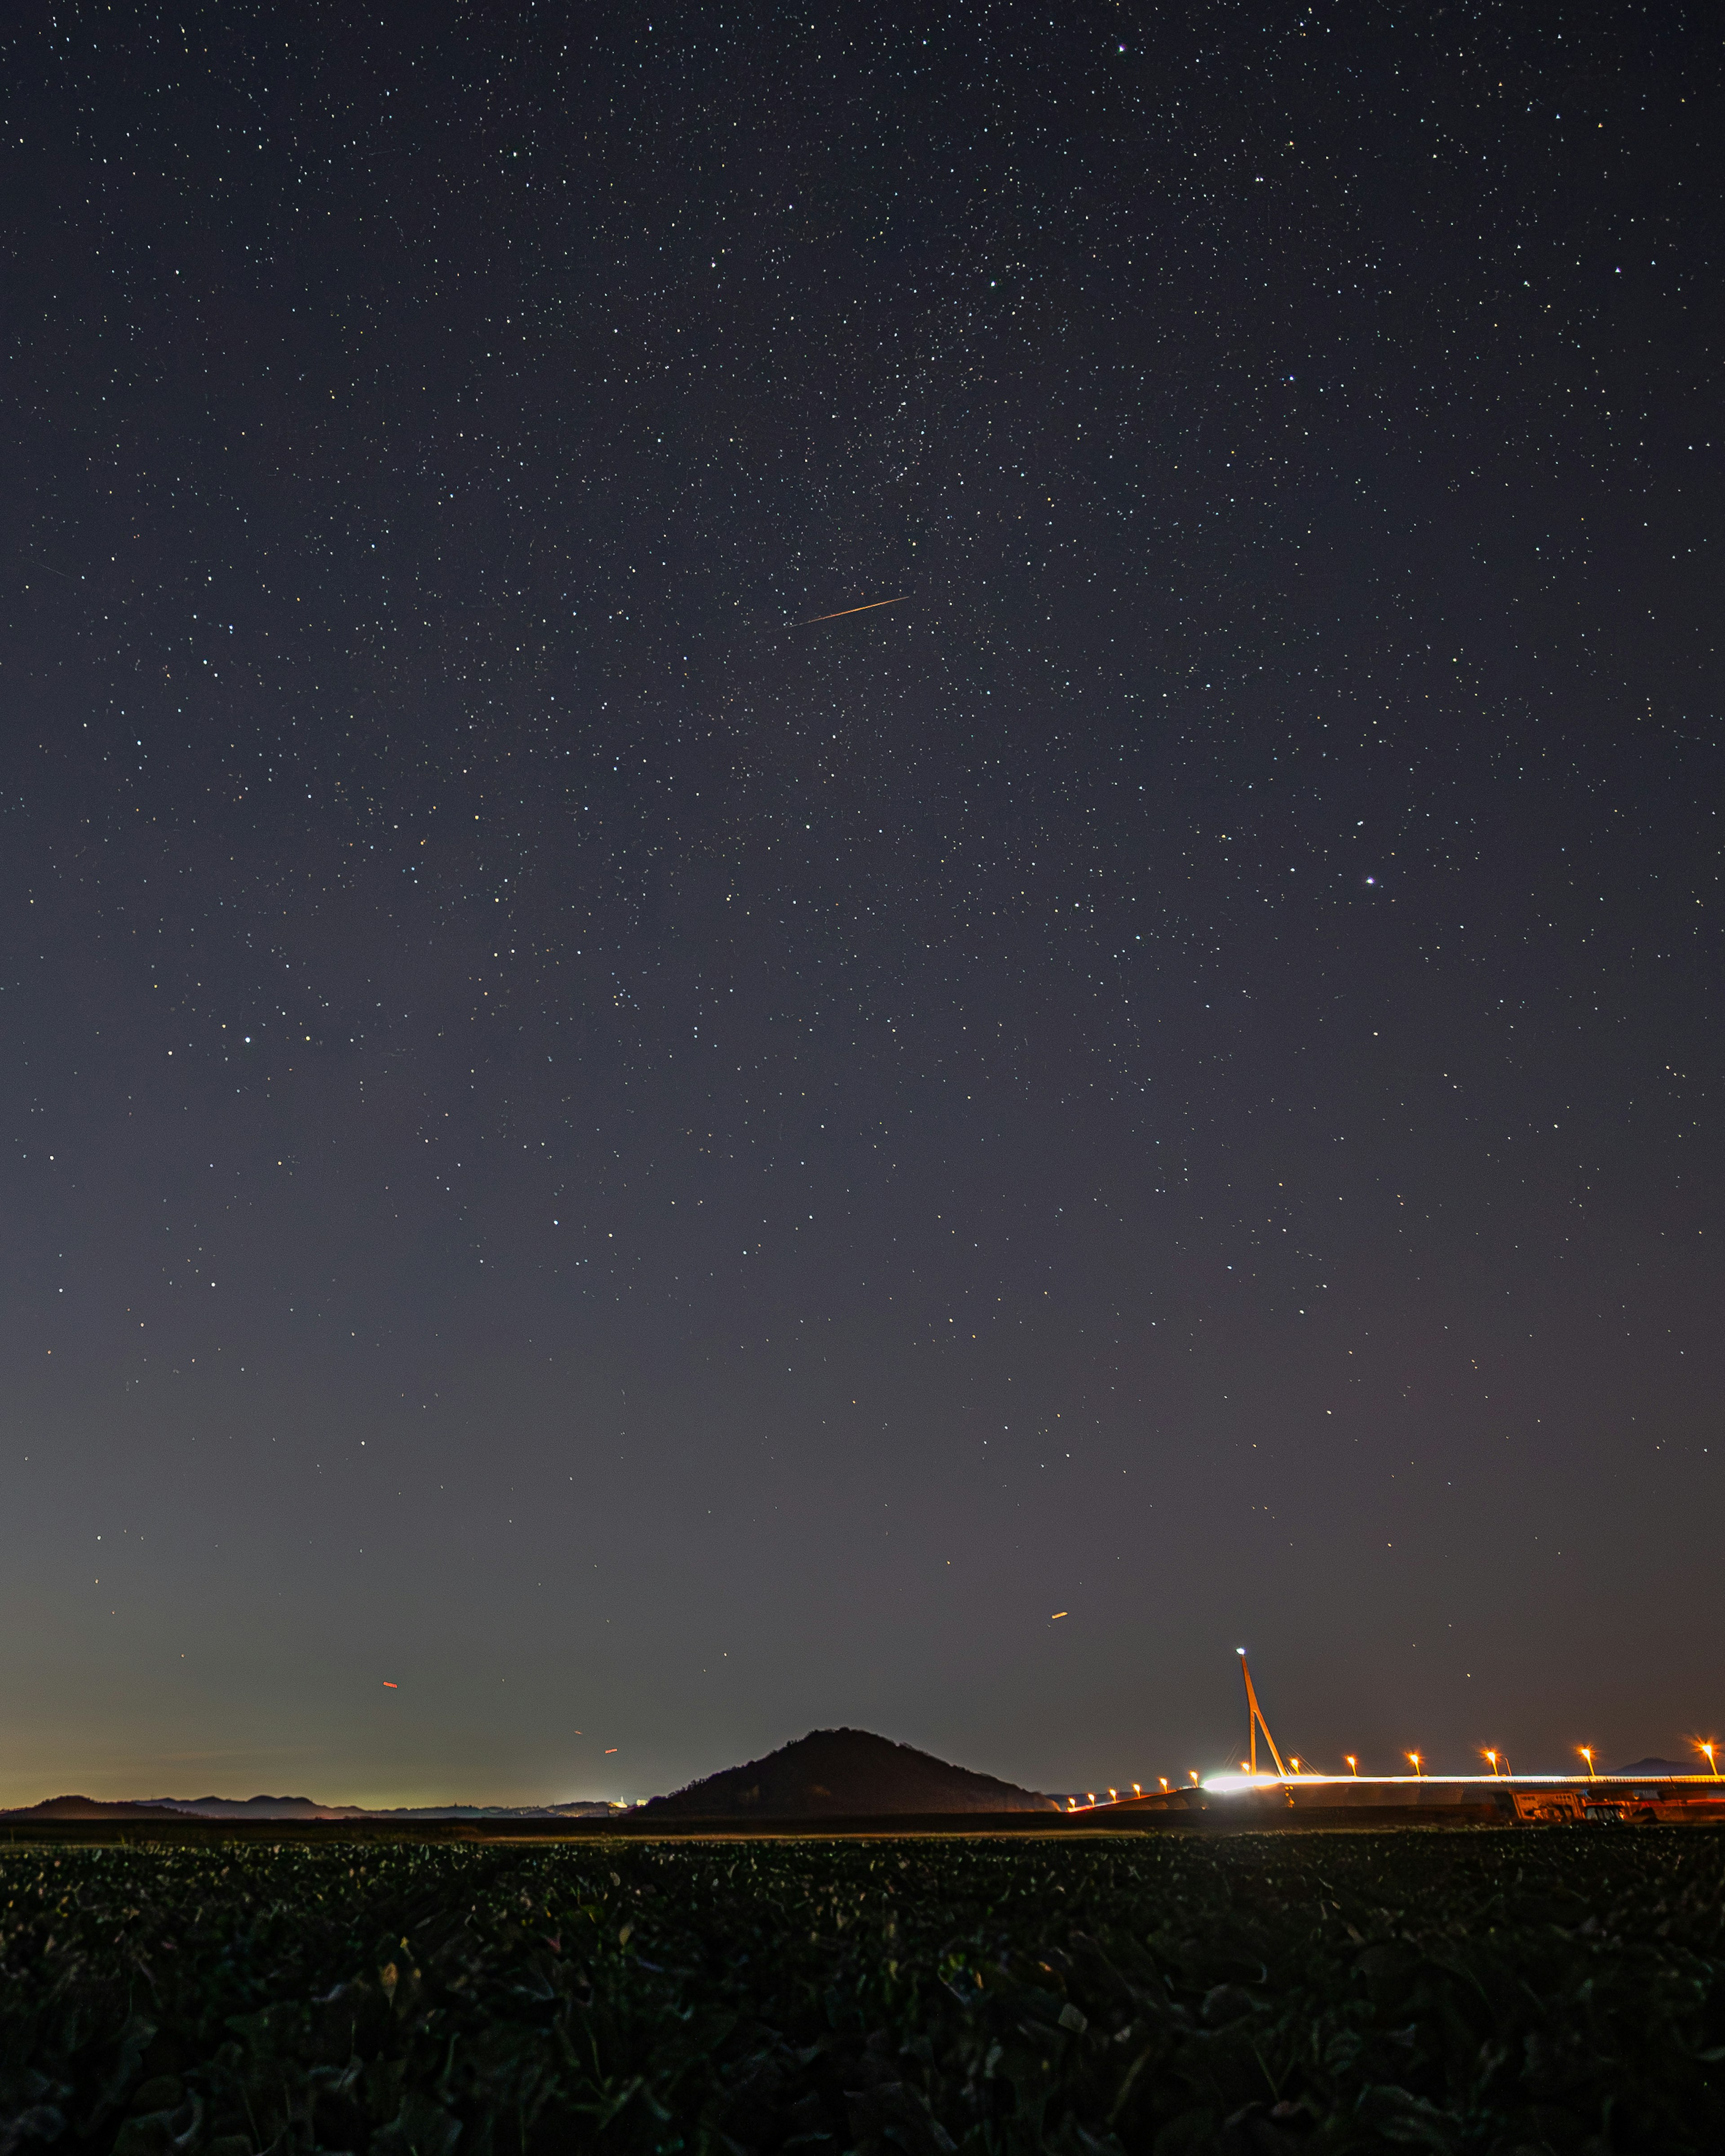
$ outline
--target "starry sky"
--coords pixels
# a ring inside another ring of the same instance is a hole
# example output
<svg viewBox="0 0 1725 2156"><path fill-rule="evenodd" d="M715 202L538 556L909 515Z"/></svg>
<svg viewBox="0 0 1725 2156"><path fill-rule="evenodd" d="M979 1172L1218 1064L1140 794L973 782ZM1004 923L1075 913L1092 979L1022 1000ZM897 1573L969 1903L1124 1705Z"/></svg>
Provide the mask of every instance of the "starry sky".
<svg viewBox="0 0 1725 2156"><path fill-rule="evenodd" d="M268 1791L372 1803L641 1795L846 1722L1054 1790L1224 1764L1245 1733L1234 1648L1245 1645L1279 1741L1317 1763L1464 1768L1494 1744L1520 1769L1661 1752L1721 1730L1720 685L1720 47L1693 8L1105 7L278 9L19 8L0 48L0 1799Z"/></svg>

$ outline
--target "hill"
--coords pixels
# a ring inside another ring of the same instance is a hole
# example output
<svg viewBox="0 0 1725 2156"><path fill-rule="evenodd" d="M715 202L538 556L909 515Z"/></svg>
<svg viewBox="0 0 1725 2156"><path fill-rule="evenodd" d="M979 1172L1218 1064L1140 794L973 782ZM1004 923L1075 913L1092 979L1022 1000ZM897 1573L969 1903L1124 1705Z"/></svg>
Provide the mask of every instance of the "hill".
<svg viewBox="0 0 1725 2156"><path fill-rule="evenodd" d="M0 1813L0 1817L17 1820L171 1820L182 1816L170 1807L146 1804L98 1800L71 1794L44 1800L35 1804Z"/></svg>
<svg viewBox="0 0 1725 2156"><path fill-rule="evenodd" d="M1052 1799L940 1760L922 1751L865 1732L845 1728L813 1732L762 1758L719 1773L647 1804L646 1813L690 1817L908 1815L946 1812L1000 1813L1058 1809Z"/></svg>
<svg viewBox="0 0 1725 2156"><path fill-rule="evenodd" d="M193 1799L170 1798L138 1800L185 1816L235 1820L377 1820L393 1821L608 1816L619 1807L602 1799L570 1801L553 1805L478 1805L457 1804L372 1809L351 1804L324 1804L305 1797L257 1795L244 1800L211 1796Z"/></svg>
<svg viewBox="0 0 1725 2156"><path fill-rule="evenodd" d="M376 1810L348 1804L324 1804L304 1797L258 1795L244 1800L211 1797L193 1799L169 1798L109 1801L66 1794L0 1813L0 1819L14 1820L187 1820L247 1821L259 1820L407 1823L420 1820L480 1821L521 1818L548 1819L608 1818L624 1808L603 1799L573 1800L552 1806L454 1804Z"/></svg>
<svg viewBox="0 0 1725 2156"><path fill-rule="evenodd" d="M344 1808L326 1806L305 1797L257 1795L244 1800L211 1796L190 1799L166 1797L137 1801L165 1807L173 1812L215 1817L278 1819L321 1819Z"/></svg>

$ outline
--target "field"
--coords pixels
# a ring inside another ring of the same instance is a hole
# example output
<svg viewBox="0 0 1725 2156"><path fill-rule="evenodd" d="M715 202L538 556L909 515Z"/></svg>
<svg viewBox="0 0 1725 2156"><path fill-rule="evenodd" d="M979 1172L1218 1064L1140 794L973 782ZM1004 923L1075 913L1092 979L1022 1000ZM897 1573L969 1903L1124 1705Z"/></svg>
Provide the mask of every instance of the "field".
<svg viewBox="0 0 1725 2156"><path fill-rule="evenodd" d="M923 2156L1207 2151L1697 2151L1725 2145L1725 1835L1654 1828L1183 1838L781 1843L595 1842L549 1847L282 1845L0 1850L0 2156L168 2156L340 2150L385 2156L529 2156L584 2149Z"/></svg>

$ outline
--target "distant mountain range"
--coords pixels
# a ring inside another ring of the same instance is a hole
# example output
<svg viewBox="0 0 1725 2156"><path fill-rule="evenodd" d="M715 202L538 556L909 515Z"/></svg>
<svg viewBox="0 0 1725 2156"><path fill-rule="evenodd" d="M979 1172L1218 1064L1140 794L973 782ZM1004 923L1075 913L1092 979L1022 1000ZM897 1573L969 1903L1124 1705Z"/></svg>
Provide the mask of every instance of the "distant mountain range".
<svg viewBox="0 0 1725 2156"><path fill-rule="evenodd" d="M61 1795L30 1806L16 1808L0 1813L0 1820L34 1820L176 1819L185 1815L174 1809L157 1804L93 1799L80 1795Z"/></svg>
<svg viewBox="0 0 1725 2156"><path fill-rule="evenodd" d="M459 1804L376 1809L355 1805L321 1804L305 1797L258 1795L244 1800L212 1796L192 1799L160 1798L111 1802L67 1794L0 1814L4 1819L170 1819L197 1816L218 1820L412 1820L606 1817L625 1808L602 1800L578 1800L553 1806L480 1806Z"/></svg>
<svg viewBox="0 0 1725 2156"><path fill-rule="evenodd" d="M1060 1810L1058 1799L942 1761L932 1755L867 1732L843 1728L814 1732L763 1758L714 1774L646 1804L648 1815L690 1818L774 1818ZM216 1796L107 1801L68 1794L0 1813L0 1820L344 1820L412 1821L605 1818L630 1809L603 1800L576 1800L552 1805L440 1805L381 1808L321 1803L304 1796L259 1794L242 1800ZM1646 1758L1612 1771L1620 1776L1696 1775L1707 1771L1698 1762Z"/></svg>
<svg viewBox="0 0 1725 2156"><path fill-rule="evenodd" d="M963 1768L870 1732L842 1727L814 1732L765 1757L707 1777L645 1805L647 1813L685 1817L787 1817L1053 1811L1063 1809L1053 1797ZM631 1808L602 1800L577 1800L551 1805L480 1805L457 1804L383 1808L321 1802L305 1796L259 1794L243 1799L210 1795L189 1799L159 1796L116 1802L67 1794L0 1814L0 1819L283 1820L468 1821L604 1818Z"/></svg>
<svg viewBox="0 0 1725 2156"><path fill-rule="evenodd" d="M930 1754L869 1732L842 1728L814 1732L757 1761L721 1772L646 1804L646 1815L689 1817L774 1817L1019 1812L1060 1810L1051 1797L939 1760Z"/></svg>

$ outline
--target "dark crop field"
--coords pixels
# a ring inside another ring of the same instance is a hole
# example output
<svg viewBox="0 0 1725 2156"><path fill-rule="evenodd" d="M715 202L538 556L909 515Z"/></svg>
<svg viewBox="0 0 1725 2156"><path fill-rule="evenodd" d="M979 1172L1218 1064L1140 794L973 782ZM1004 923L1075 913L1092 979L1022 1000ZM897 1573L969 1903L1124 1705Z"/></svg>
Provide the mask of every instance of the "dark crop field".
<svg viewBox="0 0 1725 2156"><path fill-rule="evenodd" d="M0 1851L0 2156L90 2150L121 2156L235 2156L324 2149L393 2156L514 2156L562 2151L974 2152L1449 2150L1714 2152L1725 2146L1725 1835L1652 1828L1138 1840L587 1845L559 1847L248 1846Z"/></svg>

